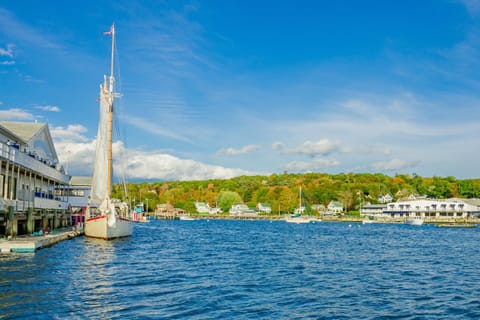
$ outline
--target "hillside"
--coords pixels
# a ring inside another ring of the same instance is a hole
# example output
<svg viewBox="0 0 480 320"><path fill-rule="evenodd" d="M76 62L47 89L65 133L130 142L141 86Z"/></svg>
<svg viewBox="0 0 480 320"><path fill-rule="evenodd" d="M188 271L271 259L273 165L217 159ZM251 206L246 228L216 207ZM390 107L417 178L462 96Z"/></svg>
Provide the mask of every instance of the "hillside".
<svg viewBox="0 0 480 320"><path fill-rule="evenodd" d="M459 180L453 177L423 177L400 174L393 177L381 174L360 173L334 174L311 173L305 174L292 174L286 173L267 176L244 176L223 180L185 181L140 183L128 184L128 191L129 197L132 201L148 203L149 211L153 211L157 203L170 203L191 212L195 212L194 201L205 201L214 206L220 193L224 191L236 191L248 206L253 207L259 202L265 202L270 204L275 213L291 211L298 205L298 190L301 185L303 196L309 206L316 204L326 205L332 200L337 200L342 202L348 211L357 210L361 202L377 203L380 195L391 194L395 200L412 195L425 195L431 198L471 198L480 197L480 179L469 179ZM122 199L120 185L115 185L113 195ZM221 208L225 211L229 208Z"/></svg>

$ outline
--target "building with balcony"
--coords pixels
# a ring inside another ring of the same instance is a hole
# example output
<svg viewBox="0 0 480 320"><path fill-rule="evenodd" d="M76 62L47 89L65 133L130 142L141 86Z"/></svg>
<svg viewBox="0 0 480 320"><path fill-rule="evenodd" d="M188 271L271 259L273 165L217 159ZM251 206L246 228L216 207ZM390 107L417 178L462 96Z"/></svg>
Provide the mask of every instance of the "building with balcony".
<svg viewBox="0 0 480 320"><path fill-rule="evenodd" d="M401 201L380 205L364 205L361 209L361 215L366 216L374 216L378 217L399 219L406 218L418 217L436 220L463 218L478 218L480 214L480 200L476 199L463 199L453 198L451 199L426 199L407 201Z"/></svg>
<svg viewBox="0 0 480 320"><path fill-rule="evenodd" d="M429 218L427 217L436 218L460 218L477 217L480 212L480 209L478 205L471 204L464 199L451 198L453 199L429 199L409 201L404 201L389 203L383 213L392 217L420 217Z"/></svg>
<svg viewBox="0 0 480 320"><path fill-rule="evenodd" d="M68 203L55 195L55 190L68 185L70 179L59 162L50 133L48 125L44 123L12 122L0 122L0 236L14 236L22 234L30 234L39 229L54 229L71 225L68 209Z"/></svg>

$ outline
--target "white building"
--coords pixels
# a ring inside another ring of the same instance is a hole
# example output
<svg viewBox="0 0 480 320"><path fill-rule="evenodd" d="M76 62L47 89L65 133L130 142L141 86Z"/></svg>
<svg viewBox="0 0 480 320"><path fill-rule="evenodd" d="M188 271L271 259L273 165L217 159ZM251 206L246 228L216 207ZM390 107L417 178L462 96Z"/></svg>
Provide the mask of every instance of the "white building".
<svg viewBox="0 0 480 320"><path fill-rule="evenodd" d="M341 202L337 201L330 201L330 202L327 207L327 212L332 213L338 214L343 212L343 205Z"/></svg>
<svg viewBox="0 0 480 320"><path fill-rule="evenodd" d="M271 205L267 203L258 203L257 206L258 211L262 213L271 213L272 211Z"/></svg>
<svg viewBox="0 0 480 320"><path fill-rule="evenodd" d="M217 214L222 212L222 210L220 208L216 207L213 208L209 206L209 204L205 202L195 202L194 204L196 209L198 213L202 213Z"/></svg>
<svg viewBox="0 0 480 320"><path fill-rule="evenodd" d="M365 216L374 215L378 215L376 216L382 215L387 208L387 204L365 204L367 205L363 205L360 209L360 214Z"/></svg>
<svg viewBox="0 0 480 320"><path fill-rule="evenodd" d="M373 216L389 218L404 218L417 217L441 219L444 218L459 218L478 217L480 214L480 200L476 199L462 199L455 198L451 199L443 199L439 200L435 199L426 199L407 201L401 201L380 205L364 205L361 209L361 214L364 216Z"/></svg>
<svg viewBox="0 0 480 320"><path fill-rule="evenodd" d="M64 171L59 162L47 124L43 123L11 122L0 122L0 235L13 235L30 233L39 228L48 228L52 229L70 224L67 213L68 203L55 196L55 190L67 186L70 178Z"/></svg>
<svg viewBox="0 0 480 320"><path fill-rule="evenodd" d="M414 216L440 218L444 217L447 218L465 218L473 216L477 216L480 212L480 208L476 205L471 204L466 201L466 199L460 199L455 198L451 199L443 199L439 200L435 199L429 199L409 201L405 201L389 203L383 213L391 216L392 217L412 217Z"/></svg>
<svg viewBox="0 0 480 320"><path fill-rule="evenodd" d="M243 204L233 204L229 211L230 215L237 216L255 216L259 215L255 212L255 210L250 209L247 205Z"/></svg>
<svg viewBox="0 0 480 320"><path fill-rule="evenodd" d="M194 203L196 209L198 213L210 213L210 209L211 209L208 203L204 202L198 202L198 201Z"/></svg>

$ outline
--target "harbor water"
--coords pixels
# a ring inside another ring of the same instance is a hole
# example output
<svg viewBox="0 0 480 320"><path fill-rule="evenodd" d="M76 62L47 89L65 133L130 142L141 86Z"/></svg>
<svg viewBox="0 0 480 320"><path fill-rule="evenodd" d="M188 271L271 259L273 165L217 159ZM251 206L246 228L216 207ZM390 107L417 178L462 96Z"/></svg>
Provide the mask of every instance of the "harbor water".
<svg viewBox="0 0 480 320"><path fill-rule="evenodd" d="M319 222L299 225L276 221L203 220L187 221L156 220L143 224L137 224L132 237L109 242L81 237L59 243L31 254L16 254L0 255L0 319L387 319L480 319L480 248L480 233L478 229L458 229L436 228L431 225L416 226L380 224L370 225Z"/></svg>

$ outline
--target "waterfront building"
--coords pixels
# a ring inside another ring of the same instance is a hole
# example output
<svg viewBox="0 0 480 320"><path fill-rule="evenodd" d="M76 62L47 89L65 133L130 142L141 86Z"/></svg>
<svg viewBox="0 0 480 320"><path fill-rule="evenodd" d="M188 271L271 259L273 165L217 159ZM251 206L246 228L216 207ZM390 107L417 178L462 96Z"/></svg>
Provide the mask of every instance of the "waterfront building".
<svg viewBox="0 0 480 320"><path fill-rule="evenodd" d="M198 213L210 213L210 209L211 209L208 203L204 202L198 202L198 201L194 203L196 209Z"/></svg>
<svg viewBox="0 0 480 320"><path fill-rule="evenodd" d="M271 205L267 203L258 203L257 206L258 211L261 213L271 213L272 211Z"/></svg>
<svg viewBox="0 0 480 320"><path fill-rule="evenodd" d="M12 122L0 122L0 236L15 236L21 234L30 234L39 229L53 229L70 225L70 217L68 211L68 203L55 196L55 190L67 186L70 179L60 163L51 137L48 125L44 123Z"/></svg>
<svg viewBox="0 0 480 320"><path fill-rule="evenodd" d="M84 222L85 213L89 198L91 190L92 182L92 176L71 176L70 182L68 186L64 186L57 188L56 192L56 196L60 197L62 201L69 203L69 210L72 215L72 225L76 225Z"/></svg>
<svg viewBox="0 0 480 320"><path fill-rule="evenodd" d="M377 205L366 205L361 207L361 214L364 216L372 216L394 218L406 218L417 217L437 219L460 218L478 217L480 213L480 203L474 199L463 199L453 198L451 199L426 199L407 201L392 202L387 204Z"/></svg>
<svg viewBox="0 0 480 320"><path fill-rule="evenodd" d="M338 201L335 201L331 200L327 207L327 212L332 213L338 214L343 212L343 206L342 202Z"/></svg>
<svg viewBox="0 0 480 320"><path fill-rule="evenodd" d="M379 216L383 215L383 213L387 208L387 204L364 204L360 209L360 214L364 216Z"/></svg>
<svg viewBox="0 0 480 320"><path fill-rule="evenodd" d="M175 218L180 215L184 215L187 214L185 210L180 208L176 208L172 205L168 203L164 204L157 204L156 208L154 213L155 217L162 218L167 218L167 219L171 218Z"/></svg>
<svg viewBox="0 0 480 320"><path fill-rule="evenodd" d="M207 202L195 202L194 204L196 209L198 213L202 213L217 214L222 212L222 210L220 208L216 207L211 208Z"/></svg>
<svg viewBox="0 0 480 320"><path fill-rule="evenodd" d="M229 211L230 215L234 216L249 217L258 216L258 213L251 209L246 205L242 203L238 203L240 204L233 204L231 207Z"/></svg>
<svg viewBox="0 0 480 320"><path fill-rule="evenodd" d="M480 211L479 207L468 203L463 199L451 198L453 199L431 199L408 201L404 201L389 203L383 213L391 216L392 217L413 217L450 218L464 218L477 216Z"/></svg>

